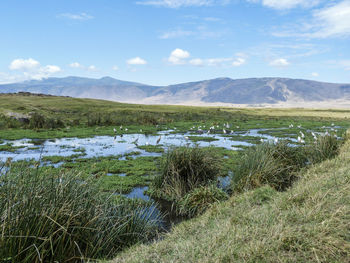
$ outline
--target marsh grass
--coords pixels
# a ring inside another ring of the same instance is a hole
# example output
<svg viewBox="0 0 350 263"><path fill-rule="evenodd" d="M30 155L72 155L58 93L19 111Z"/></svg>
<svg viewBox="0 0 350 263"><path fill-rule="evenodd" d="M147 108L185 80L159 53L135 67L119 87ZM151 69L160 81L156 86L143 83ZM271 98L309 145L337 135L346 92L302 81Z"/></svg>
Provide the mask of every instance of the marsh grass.
<svg viewBox="0 0 350 263"><path fill-rule="evenodd" d="M150 204L141 205L140 202L115 198L111 195L104 195L92 181L86 180L82 181L80 176L72 172L68 173L62 172L58 174L42 173L40 169L28 169L24 167L19 171L12 173L9 162L2 169L7 169L0 178L0 261L9 262L74 262L102 258L107 259L115 256L118 251L136 243L148 240L154 236L158 228L159 215L155 214Z"/></svg>
<svg viewBox="0 0 350 263"><path fill-rule="evenodd" d="M286 141L280 141L278 144L274 144L266 142L253 147L246 149L235 169L234 175L232 178L233 191L240 191L253 189L264 185L268 185L277 190L281 191L289 187L296 178L295 173L306 165L307 159L303 148L299 147L290 147Z"/></svg>
<svg viewBox="0 0 350 263"><path fill-rule="evenodd" d="M195 189L184 196L179 203L178 208L178 214L186 216L191 217L199 215L203 213L215 203L218 202L223 201L228 199L229 195L214 185L210 185L208 186L201 186Z"/></svg>
<svg viewBox="0 0 350 263"><path fill-rule="evenodd" d="M309 162L313 164L321 162L324 160L334 158L339 152L340 147L344 140L340 140L336 137L333 135L323 135L325 136L320 136L313 142L315 143L310 143L310 145L306 147L307 154L308 156Z"/></svg>
<svg viewBox="0 0 350 263"><path fill-rule="evenodd" d="M192 190L200 186L205 186L210 184L215 181L220 171L220 158L213 152L207 149L196 147L193 148L189 147L174 147L176 148L169 149L166 154L162 158L159 167L159 172L152 183L151 188L154 195L159 195L156 196L168 200L179 200Z"/></svg>

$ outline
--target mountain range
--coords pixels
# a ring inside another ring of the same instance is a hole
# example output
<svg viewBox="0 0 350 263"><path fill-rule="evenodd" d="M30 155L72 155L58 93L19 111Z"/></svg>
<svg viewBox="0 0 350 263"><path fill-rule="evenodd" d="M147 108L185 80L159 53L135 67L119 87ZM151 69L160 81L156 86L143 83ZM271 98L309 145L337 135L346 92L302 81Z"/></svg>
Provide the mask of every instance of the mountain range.
<svg viewBox="0 0 350 263"><path fill-rule="evenodd" d="M252 106L281 105L304 106L308 104L331 106L335 103L345 105L350 107L350 84L341 84L321 82L300 79L278 78L256 78L238 79L222 78L165 86L154 86L138 83L118 80L110 77L105 77L98 79L75 77L66 77L64 78L50 78L39 80L34 80L17 83L0 85L0 93L28 92L82 98L89 98L109 100L131 103L158 104L208 105L247 105Z"/></svg>

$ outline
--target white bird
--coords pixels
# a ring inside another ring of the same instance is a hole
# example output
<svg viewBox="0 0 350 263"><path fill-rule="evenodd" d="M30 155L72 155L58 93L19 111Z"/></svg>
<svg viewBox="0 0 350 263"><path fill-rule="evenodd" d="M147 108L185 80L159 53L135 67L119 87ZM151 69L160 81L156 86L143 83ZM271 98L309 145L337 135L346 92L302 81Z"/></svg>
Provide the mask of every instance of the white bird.
<svg viewBox="0 0 350 263"><path fill-rule="evenodd" d="M225 129L223 129L223 133L226 134L227 133Z"/></svg>
<svg viewBox="0 0 350 263"><path fill-rule="evenodd" d="M336 124L332 123L331 126L334 126Z"/></svg>
<svg viewBox="0 0 350 263"><path fill-rule="evenodd" d="M128 131L128 128L125 128L125 131Z"/></svg>
<svg viewBox="0 0 350 263"><path fill-rule="evenodd" d="M235 127L238 129L241 127L237 126Z"/></svg>
<svg viewBox="0 0 350 263"><path fill-rule="evenodd" d="M120 126L120 130L123 130L123 126Z"/></svg>
<svg viewBox="0 0 350 263"><path fill-rule="evenodd" d="M113 130L115 134L117 131L114 127Z"/></svg>
<svg viewBox="0 0 350 263"><path fill-rule="evenodd" d="M301 127L300 123L297 127L300 128L301 128Z"/></svg>
<svg viewBox="0 0 350 263"><path fill-rule="evenodd" d="M263 137L262 139L261 137L260 142L263 143L264 141Z"/></svg>
<svg viewBox="0 0 350 263"><path fill-rule="evenodd" d="M305 138L305 136L302 131L300 131L301 137L304 138Z"/></svg>
<svg viewBox="0 0 350 263"><path fill-rule="evenodd" d="M291 124L290 123L289 128L293 128L294 126L295 125Z"/></svg>
<svg viewBox="0 0 350 263"><path fill-rule="evenodd" d="M277 144L278 142L278 138L274 138L274 143Z"/></svg>
<svg viewBox="0 0 350 263"><path fill-rule="evenodd" d="M184 136L185 140L188 141L189 139L189 137L188 136Z"/></svg>
<svg viewBox="0 0 350 263"><path fill-rule="evenodd" d="M300 144L302 140L300 136L299 135L297 139Z"/></svg>

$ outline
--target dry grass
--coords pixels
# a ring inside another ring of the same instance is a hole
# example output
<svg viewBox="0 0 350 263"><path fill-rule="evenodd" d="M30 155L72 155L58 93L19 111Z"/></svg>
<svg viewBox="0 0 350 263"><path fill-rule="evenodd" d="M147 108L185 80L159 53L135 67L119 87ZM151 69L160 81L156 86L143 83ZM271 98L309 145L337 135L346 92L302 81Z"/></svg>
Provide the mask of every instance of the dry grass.
<svg viewBox="0 0 350 263"><path fill-rule="evenodd" d="M161 241L148 245L138 245L120 254L113 262L258 262L349 262L350 252L350 141L347 141L336 158L328 160L314 166L300 174L301 179L291 188L285 192L278 192L267 186L232 197L229 201L215 205L202 216L178 225Z"/></svg>

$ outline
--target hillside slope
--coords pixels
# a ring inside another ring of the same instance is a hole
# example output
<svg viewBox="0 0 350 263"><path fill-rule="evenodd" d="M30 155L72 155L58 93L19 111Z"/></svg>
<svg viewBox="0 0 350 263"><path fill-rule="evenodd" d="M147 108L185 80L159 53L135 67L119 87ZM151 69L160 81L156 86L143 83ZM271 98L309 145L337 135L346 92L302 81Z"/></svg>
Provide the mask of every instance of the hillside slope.
<svg viewBox="0 0 350 263"><path fill-rule="evenodd" d="M301 178L292 188L285 192L279 193L267 187L262 188L237 196L233 196L229 201L216 205L201 217L185 222L177 226L161 241L148 245L139 245L131 248L120 255L112 262L239 262L349 262L350 252L350 141L348 140L337 157L310 168L300 174Z"/></svg>
<svg viewBox="0 0 350 263"><path fill-rule="evenodd" d="M250 105L286 103L290 103L303 105L304 102L326 102L338 100L347 101L350 106L350 84L340 84L319 82L299 79L277 78L256 78L240 79L220 78L195 82L184 83L175 85L165 86L153 86L137 83L117 80L109 77L98 79L71 77L65 78L51 78L40 80L35 80L12 84L0 85L0 93L6 93L23 91L27 92L48 94L62 96L68 96L80 98L91 98L133 103L156 104L216 105L229 104L245 104Z"/></svg>

